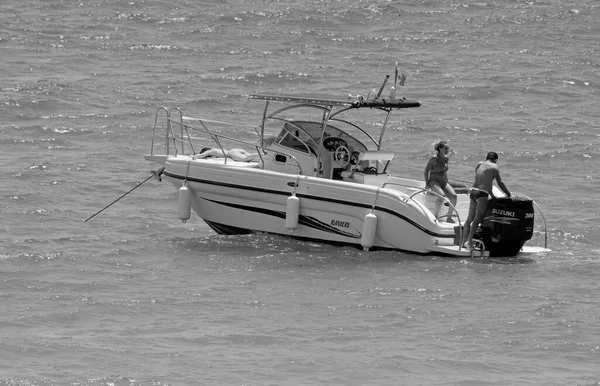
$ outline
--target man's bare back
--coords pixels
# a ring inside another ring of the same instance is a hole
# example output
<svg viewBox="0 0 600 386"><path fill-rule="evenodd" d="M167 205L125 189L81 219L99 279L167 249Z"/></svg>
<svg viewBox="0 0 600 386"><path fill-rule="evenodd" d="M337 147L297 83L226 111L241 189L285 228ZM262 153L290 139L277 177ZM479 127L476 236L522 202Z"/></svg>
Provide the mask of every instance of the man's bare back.
<svg viewBox="0 0 600 386"><path fill-rule="evenodd" d="M499 175L499 170L497 165L490 161L486 160L479 163L475 170L475 180L472 187L483 190L489 193L492 193L493 182L496 177L499 183L501 182Z"/></svg>
<svg viewBox="0 0 600 386"><path fill-rule="evenodd" d="M510 193L504 184L500 176L500 172L498 167L496 163L498 159L486 159L486 160L478 164L475 170L475 180L472 187L485 191L489 194L492 194L493 182L495 178L498 185L503 192L510 198Z"/></svg>

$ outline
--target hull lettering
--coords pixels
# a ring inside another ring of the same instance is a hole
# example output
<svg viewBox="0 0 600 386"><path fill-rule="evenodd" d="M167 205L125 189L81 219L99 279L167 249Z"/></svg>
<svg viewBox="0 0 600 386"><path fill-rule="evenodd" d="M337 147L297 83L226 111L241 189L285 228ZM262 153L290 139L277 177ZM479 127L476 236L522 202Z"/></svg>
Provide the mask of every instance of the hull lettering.
<svg viewBox="0 0 600 386"><path fill-rule="evenodd" d="M350 227L350 223L345 221L335 220L331 220L331 225L333 226L345 228L349 228Z"/></svg>

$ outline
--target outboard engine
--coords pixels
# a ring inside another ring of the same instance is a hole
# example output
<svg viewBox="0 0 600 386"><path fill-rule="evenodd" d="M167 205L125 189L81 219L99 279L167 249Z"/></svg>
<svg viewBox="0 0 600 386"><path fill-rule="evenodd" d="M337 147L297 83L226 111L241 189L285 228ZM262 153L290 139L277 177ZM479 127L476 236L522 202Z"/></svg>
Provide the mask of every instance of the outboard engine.
<svg viewBox="0 0 600 386"><path fill-rule="evenodd" d="M479 228L474 237L483 241L486 249L490 251L490 256L503 257L509 257L514 256L519 253L525 242L532 238L534 225L534 215L533 200L516 197L511 198L505 197L499 197L489 200L484 218Z"/></svg>

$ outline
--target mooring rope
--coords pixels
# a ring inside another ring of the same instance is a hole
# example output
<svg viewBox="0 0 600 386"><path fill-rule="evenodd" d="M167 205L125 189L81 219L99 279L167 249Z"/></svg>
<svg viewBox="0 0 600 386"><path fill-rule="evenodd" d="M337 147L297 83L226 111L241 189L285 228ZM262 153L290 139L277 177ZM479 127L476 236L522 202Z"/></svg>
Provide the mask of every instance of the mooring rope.
<svg viewBox="0 0 600 386"><path fill-rule="evenodd" d="M165 168L163 166L162 168L155 171L152 171L150 176L130 190L103 208L102 209L86 219L84 222L86 222L102 212L117 202L124 197L143 184L152 178L156 178L160 180L162 174Z"/></svg>

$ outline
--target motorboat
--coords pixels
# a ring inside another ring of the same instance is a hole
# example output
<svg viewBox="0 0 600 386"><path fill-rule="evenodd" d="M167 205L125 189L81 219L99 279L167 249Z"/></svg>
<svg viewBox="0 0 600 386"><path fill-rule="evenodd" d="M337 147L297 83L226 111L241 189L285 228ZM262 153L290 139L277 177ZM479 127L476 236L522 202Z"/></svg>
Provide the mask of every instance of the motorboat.
<svg viewBox="0 0 600 386"><path fill-rule="evenodd" d="M537 205L528 197L508 198L495 186L485 216L478 229L474 241L475 248L464 248L460 242L469 204L469 187L466 183L450 181L459 198L454 206L446 197L426 189L422 180L392 175L388 170L396 154L381 147L392 113L420 107L420 102L395 97L396 80L385 98L381 96L388 77L374 95L339 98L311 95L253 94L248 99L263 105L262 118L254 128L257 140L241 140L229 126L243 124L183 115L182 109L161 107L156 110L151 148L145 159L162 165L157 175L173 184L178 191L177 213L184 223L190 218L192 210L218 234L232 235L262 232L318 242L355 246L366 251L386 249L418 254L460 257L514 256L527 250L525 243L532 238ZM436 217L433 212L437 199L443 199L448 212Z"/></svg>

